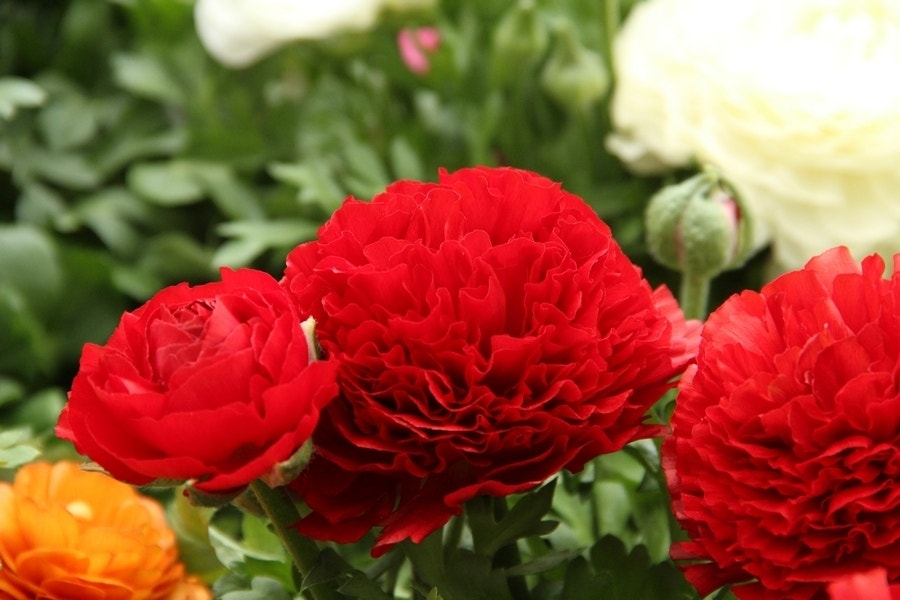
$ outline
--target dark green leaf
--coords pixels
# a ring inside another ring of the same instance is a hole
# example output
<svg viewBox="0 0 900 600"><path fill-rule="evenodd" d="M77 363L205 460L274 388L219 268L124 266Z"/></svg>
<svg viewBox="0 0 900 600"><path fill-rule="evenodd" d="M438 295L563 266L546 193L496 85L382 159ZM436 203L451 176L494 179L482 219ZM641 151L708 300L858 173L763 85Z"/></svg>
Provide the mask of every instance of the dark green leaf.
<svg viewBox="0 0 900 600"><path fill-rule="evenodd" d="M438 586L442 596L447 600L512 600L507 583L507 578L502 570L492 568L491 557L475 554L466 550L461 550L455 553L447 565L445 582Z"/></svg>
<svg viewBox="0 0 900 600"><path fill-rule="evenodd" d="M319 559L317 563L309 572L303 580L300 592L306 590L314 586L335 581L350 574L346 570L345 561L341 558L330 548L326 548L320 552Z"/></svg>
<svg viewBox="0 0 900 600"><path fill-rule="evenodd" d="M386 593L373 581L360 572L357 571L350 574L350 577L337 589L340 593L353 598L359 598L365 600L391 600L392 596Z"/></svg>
<svg viewBox="0 0 900 600"><path fill-rule="evenodd" d="M505 569L507 576L524 576L533 575L551 570L560 565L568 562L580 555L580 550L561 550L549 552L535 559L524 563L517 566Z"/></svg>
<svg viewBox="0 0 900 600"><path fill-rule="evenodd" d="M550 510L556 485L555 479L538 490L522 495L506 516L493 529L487 546L479 551L490 556L500 548L520 538L532 535L543 535L555 528L555 523L540 520Z"/></svg>
<svg viewBox="0 0 900 600"><path fill-rule="evenodd" d="M586 559L579 557L571 561L567 566L562 593L559 600L596 600L601 597L597 588L594 575Z"/></svg>

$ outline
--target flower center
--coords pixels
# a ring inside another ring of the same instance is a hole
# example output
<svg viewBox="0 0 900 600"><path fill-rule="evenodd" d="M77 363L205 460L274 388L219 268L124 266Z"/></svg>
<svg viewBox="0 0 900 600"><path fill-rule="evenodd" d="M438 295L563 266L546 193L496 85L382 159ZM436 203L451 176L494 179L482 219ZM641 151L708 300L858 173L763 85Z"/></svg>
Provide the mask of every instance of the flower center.
<svg viewBox="0 0 900 600"><path fill-rule="evenodd" d="M90 505L80 499L67 504L65 508L68 513L80 521L89 521L94 517L94 512Z"/></svg>

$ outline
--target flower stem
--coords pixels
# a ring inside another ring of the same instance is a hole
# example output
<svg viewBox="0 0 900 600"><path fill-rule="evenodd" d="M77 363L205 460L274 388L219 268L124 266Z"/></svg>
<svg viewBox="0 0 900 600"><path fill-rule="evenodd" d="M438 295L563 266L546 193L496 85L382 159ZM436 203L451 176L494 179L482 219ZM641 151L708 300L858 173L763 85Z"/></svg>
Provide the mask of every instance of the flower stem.
<svg viewBox="0 0 900 600"><path fill-rule="evenodd" d="M621 14L620 0L605 0L604 7L603 23L605 36L604 45L606 65L610 73L613 73L614 55L614 41L620 26Z"/></svg>
<svg viewBox="0 0 900 600"><path fill-rule="evenodd" d="M682 310L686 318L691 319L698 319L702 320L706 317L711 280L711 278L690 273L690 271L684 271L682 275L680 291L680 302Z"/></svg>
<svg viewBox="0 0 900 600"><path fill-rule="evenodd" d="M282 487L271 488L261 480L251 482L250 487L257 498L264 511L272 523L276 533L287 551L301 576L306 577L317 563L319 559L320 550L314 541L301 535L291 526L299 521L301 517L294 503L288 494L287 490ZM311 587L308 591L315 600L340 600L343 596L325 584Z"/></svg>
<svg viewBox="0 0 900 600"><path fill-rule="evenodd" d="M517 566L521 564L521 556L516 539L506 545L498 549L494 556L494 563L495 567L507 568ZM524 576L508 576L507 581L511 596L516 600L527 600L529 597L528 588ZM498 497L493 499L493 509L495 521L500 522L507 514L509 510L506 497Z"/></svg>

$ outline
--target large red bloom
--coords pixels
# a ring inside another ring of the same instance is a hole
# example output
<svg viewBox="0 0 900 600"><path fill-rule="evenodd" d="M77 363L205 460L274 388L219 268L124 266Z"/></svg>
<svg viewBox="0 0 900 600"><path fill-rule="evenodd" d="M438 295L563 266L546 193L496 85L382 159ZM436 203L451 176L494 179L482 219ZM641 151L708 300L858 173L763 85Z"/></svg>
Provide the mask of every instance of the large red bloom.
<svg viewBox="0 0 900 600"><path fill-rule="evenodd" d="M674 434L664 442L663 455L677 516L692 540L673 547L673 557L693 560L685 566L686 577L704 594L726 583L738 584L733 592L742 599L826 599L826 581L883 566L892 582L900 580L900 260L895 256L893 278L883 279L884 262L875 255L864 260L861 268L843 247L812 259L803 269L777 278L758 293L748 291L731 298L710 316L705 326L697 366L689 368L682 380L673 421Z"/></svg>
<svg viewBox="0 0 900 600"><path fill-rule="evenodd" d="M577 470L592 458L659 431L644 422L645 414L693 355L698 339L698 323L687 324L667 289L652 290L612 238L609 229L583 201L542 176L509 168L473 168L440 175L439 183L397 182L370 202L349 199L320 230L318 241L303 244L290 253L284 281L301 311L317 318L319 339L326 355L338 361L341 396L329 407L315 435L317 452L309 468L294 485L314 511L299 527L310 536L346 541L357 538L374 526L384 526L374 554L407 537L417 542L461 510L463 502L480 494L501 496L533 488L562 469Z"/></svg>
<svg viewBox="0 0 900 600"><path fill-rule="evenodd" d="M310 354L300 317L278 282L266 273L245 269L238 271L222 270L222 281L193 287L183 284L164 289L135 311L125 314L105 346L86 343L68 401L60 417L56 433L122 481L140 485L158 479L192 480L195 488L208 493L236 493L257 477L269 474L278 463L288 460L310 437L322 408L337 395L336 366L326 362L309 363Z"/></svg>

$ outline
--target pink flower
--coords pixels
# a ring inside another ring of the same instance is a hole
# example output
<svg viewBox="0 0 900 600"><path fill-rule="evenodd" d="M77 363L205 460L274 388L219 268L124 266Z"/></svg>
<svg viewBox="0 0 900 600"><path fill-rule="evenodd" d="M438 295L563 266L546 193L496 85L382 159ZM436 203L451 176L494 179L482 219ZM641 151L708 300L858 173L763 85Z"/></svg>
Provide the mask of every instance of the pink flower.
<svg viewBox="0 0 900 600"><path fill-rule="evenodd" d="M430 65L428 56L438 50L441 40L440 31L434 27L422 27L420 28L404 28L398 33L397 40L398 46L402 60L414 74L423 75L428 72Z"/></svg>

